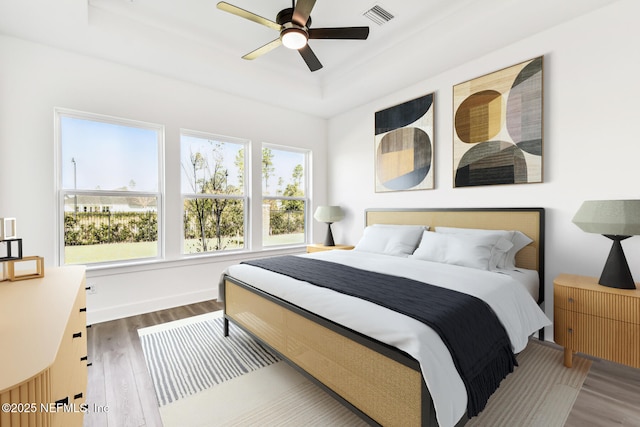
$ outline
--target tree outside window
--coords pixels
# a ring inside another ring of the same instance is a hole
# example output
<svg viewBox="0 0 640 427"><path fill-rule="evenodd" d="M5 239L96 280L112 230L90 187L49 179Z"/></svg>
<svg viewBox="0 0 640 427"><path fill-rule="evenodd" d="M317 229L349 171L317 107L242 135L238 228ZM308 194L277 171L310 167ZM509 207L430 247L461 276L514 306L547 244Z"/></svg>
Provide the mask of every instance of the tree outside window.
<svg viewBox="0 0 640 427"><path fill-rule="evenodd" d="M263 144L262 152L262 175L263 205L262 209L263 225L263 246L302 244L306 243L306 222L308 201L307 196L307 178L308 152Z"/></svg>
<svg viewBox="0 0 640 427"><path fill-rule="evenodd" d="M183 205L183 253L190 254L217 252L244 249L246 245L245 239L246 195L244 178L245 174L245 148L248 142L233 138L183 131L181 138L181 157Z"/></svg>

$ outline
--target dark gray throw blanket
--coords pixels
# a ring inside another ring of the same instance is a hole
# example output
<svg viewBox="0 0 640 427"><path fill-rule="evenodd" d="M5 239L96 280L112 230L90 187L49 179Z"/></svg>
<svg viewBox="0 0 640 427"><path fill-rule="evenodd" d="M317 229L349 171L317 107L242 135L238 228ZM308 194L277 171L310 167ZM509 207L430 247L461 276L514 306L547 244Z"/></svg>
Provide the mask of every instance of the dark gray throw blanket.
<svg viewBox="0 0 640 427"><path fill-rule="evenodd" d="M498 388L499 384L517 365L507 333L492 309L483 301L470 295L406 278L368 271L332 262L296 256L278 256L269 258L247 261L245 263L366 300L421 321L436 331L440 336L452 355L456 367L466 387L468 398L467 412L469 417L473 417L483 410L491 394Z"/></svg>

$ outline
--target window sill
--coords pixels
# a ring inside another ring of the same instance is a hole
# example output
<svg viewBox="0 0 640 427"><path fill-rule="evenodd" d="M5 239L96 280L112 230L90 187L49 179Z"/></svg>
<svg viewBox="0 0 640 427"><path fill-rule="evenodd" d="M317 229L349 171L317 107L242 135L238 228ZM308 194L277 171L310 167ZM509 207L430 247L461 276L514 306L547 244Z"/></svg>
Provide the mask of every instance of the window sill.
<svg viewBox="0 0 640 427"><path fill-rule="evenodd" d="M87 277L97 277L140 272L155 270L183 267L193 265L224 263L234 263L265 256L270 256L306 253L306 244L301 245L273 248L267 248L257 251L242 251L220 254L220 253L196 255L184 256L174 259L157 259L117 264L87 266Z"/></svg>

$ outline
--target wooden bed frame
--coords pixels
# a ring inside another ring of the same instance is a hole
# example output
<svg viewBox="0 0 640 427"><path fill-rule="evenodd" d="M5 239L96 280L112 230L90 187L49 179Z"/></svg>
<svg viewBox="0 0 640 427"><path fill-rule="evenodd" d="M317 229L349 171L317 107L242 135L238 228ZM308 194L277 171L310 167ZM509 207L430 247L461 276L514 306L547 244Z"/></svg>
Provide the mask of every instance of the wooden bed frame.
<svg viewBox="0 0 640 427"><path fill-rule="evenodd" d="M405 352L358 333L264 292L229 276L224 276L224 297L225 335L228 335L228 322L231 321L274 350L282 358L372 425L437 426L434 407L420 370L419 363ZM436 226L512 230L520 230L534 241L517 254L516 266L539 271L540 277L538 304L544 302L544 208L483 208L475 209L459 208L454 209L368 209L365 213L365 225L386 224L428 225L432 231ZM467 421L466 416L456 426L463 426Z"/></svg>

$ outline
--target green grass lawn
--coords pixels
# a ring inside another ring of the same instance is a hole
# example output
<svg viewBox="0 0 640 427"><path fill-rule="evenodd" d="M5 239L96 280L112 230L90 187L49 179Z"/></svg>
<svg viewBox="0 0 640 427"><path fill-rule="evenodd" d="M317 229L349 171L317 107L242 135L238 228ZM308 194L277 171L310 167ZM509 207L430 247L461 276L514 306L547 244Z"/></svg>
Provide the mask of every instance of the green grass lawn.
<svg viewBox="0 0 640 427"><path fill-rule="evenodd" d="M104 262L142 258L157 257L157 242L137 242L135 243L118 243L91 245L65 246L65 264L86 264L100 262Z"/></svg>

